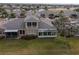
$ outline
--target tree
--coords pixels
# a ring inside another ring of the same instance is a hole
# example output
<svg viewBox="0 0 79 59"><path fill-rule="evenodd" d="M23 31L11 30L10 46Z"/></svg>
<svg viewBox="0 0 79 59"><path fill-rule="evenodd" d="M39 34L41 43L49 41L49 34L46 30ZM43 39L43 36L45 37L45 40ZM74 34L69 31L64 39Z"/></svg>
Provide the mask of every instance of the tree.
<svg viewBox="0 0 79 59"><path fill-rule="evenodd" d="M8 17L8 13L7 12L4 8L0 8L0 13L1 17L0 15L1 18L5 18Z"/></svg>
<svg viewBox="0 0 79 59"><path fill-rule="evenodd" d="M74 11L79 12L79 8L75 9L74 10Z"/></svg>
<svg viewBox="0 0 79 59"><path fill-rule="evenodd" d="M8 13L5 11L3 12L2 13L2 14L4 18L8 17Z"/></svg>
<svg viewBox="0 0 79 59"><path fill-rule="evenodd" d="M58 20L57 18L53 23L56 27L58 31L58 33L62 36L67 37L74 36L74 35L77 31L77 27L76 26L72 26L70 23L69 18L62 16L60 16Z"/></svg>
<svg viewBox="0 0 79 59"><path fill-rule="evenodd" d="M38 9L36 10L39 10L39 6L35 7Z"/></svg>
<svg viewBox="0 0 79 59"><path fill-rule="evenodd" d="M76 26L68 25L70 26L66 26L64 30L65 34L63 34L67 37L70 37L75 35L78 30Z"/></svg>
<svg viewBox="0 0 79 59"><path fill-rule="evenodd" d="M9 18L15 18L16 17L15 13L11 13L9 16Z"/></svg>
<svg viewBox="0 0 79 59"><path fill-rule="evenodd" d="M64 11L62 9L59 13L62 14L60 13L64 13Z"/></svg>
<svg viewBox="0 0 79 59"><path fill-rule="evenodd" d="M47 6L45 6L45 10L48 10Z"/></svg>
<svg viewBox="0 0 79 59"><path fill-rule="evenodd" d="M27 15L24 14L26 14L26 10L22 7L20 7L20 12L21 10L20 17L23 18Z"/></svg>
<svg viewBox="0 0 79 59"><path fill-rule="evenodd" d="M21 13L20 16L22 18L26 17L25 16L25 13Z"/></svg>

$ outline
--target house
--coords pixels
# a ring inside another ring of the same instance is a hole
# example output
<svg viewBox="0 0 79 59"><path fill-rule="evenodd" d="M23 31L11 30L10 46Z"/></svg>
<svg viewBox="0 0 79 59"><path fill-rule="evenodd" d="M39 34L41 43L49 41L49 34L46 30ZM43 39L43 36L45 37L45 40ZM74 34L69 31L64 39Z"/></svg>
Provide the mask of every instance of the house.
<svg viewBox="0 0 79 59"><path fill-rule="evenodd" d="M47 17L48 16L48 12L44 9L40 9L36 11L36 16L39 17Z"/></svg>
<svg viewBox="0 0 79 59"><path fill-rule="evenodd" d="M5 37L9 38L7 37L11 38L9 37L16 37L14 38L21 36L22 36L22 35L21 31L24 30L23 19L24 18L13 18L11 19L4 25L5 27L4 31L5 35Z"/></svg>
<svg viewBox="0 0 79 59"><path fill-rule="evenodd" d="M39 18L34 15L27 15L26 18L12 18L6 21L7 22L2 25L3 27L4 25L3 31L2 31L6 39L7 38L19 38L23 36L31 35L36 36L39 38L52 37L57 37L57 30L55 26L54 26L49 18L41 18L43 17ZM2 30L1 26L0 27ZM1 34L0 33L0 35L1 35Z"/></svg>
<svg viewBox="0 0 79 59"><path fill-rule="evenodd" d="M79 35L79 18L74 19L76 18L69 18L70 27L71 26L72 26L74 30L73 33L74 31L74 36L78 37Z"/></svg>
<svg viewBox="0 0 79 59"><path fill-rule="evenodd" d="M57 37L57 30L55 26L54 26L49 18L41 18L39 24L39 25L38 29L39 27L38 32L39 33L38 36L39 38L44 37Z"/></svg>

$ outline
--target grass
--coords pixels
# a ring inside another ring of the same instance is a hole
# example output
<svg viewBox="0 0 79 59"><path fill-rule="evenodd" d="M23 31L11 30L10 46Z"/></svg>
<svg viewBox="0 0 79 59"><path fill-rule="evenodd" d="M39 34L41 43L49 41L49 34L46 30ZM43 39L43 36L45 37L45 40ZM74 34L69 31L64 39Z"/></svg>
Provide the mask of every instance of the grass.
<svg viewBox="0 0 79 59"><path fill-rule="evenodd" d="M16 54L14 55L18 54L21 55L19 54L25 55L23 54L36 55L55 55L59 54L57 55L70 54L79 54L79 39L77 38L71 38L57 37L58 38L50 39L40 39L26 40L21 40L23 39L19 40L9 40L11 39L7 40L0 40L0 54L4 54L2 55L9 54L13 54L11 55Z"/></svg>

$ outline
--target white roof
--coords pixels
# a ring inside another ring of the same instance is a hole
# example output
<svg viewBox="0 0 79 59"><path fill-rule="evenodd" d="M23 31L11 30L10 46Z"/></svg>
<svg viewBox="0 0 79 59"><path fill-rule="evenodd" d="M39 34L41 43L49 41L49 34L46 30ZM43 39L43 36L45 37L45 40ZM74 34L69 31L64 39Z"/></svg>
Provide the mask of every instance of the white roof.
<svg viewBox="0 0 79 59"><path fill-rule="evenodd" d="M35 15L38 17L42 17L39 15L43 14L48 15L48 12L44 9L41 9L37 10Z"/></svg>
<svg viewBox="0 0 79 59"><path fill-rule="evenodd" d="M39 9L39 12L44 12L46 10L44 9Z"/></svg>
<svg viewBox="0 0 79 59"><path fill-rule="evenodd" d="M3 32L17 32L18 30L19 29L13 30L8 30L8 29Z"/></svg>
<svg viewBox="0 0 79 59"><path fill-rule="evenodd" d="M77 21L72 21L69 23L77 23Z"/></svg>

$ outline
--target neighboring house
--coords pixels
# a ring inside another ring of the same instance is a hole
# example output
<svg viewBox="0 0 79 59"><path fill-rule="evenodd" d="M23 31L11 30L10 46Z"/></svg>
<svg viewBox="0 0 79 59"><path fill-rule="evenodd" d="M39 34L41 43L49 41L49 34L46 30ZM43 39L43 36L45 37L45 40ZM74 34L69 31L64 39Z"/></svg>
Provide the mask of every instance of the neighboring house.
<svg viewBox="0 0 79 59"><path fill-rule="evenodd" d="M39 17L47 17L48 16L48 12L44 9L40 9L36 11L36 16Z"/></svg>
<svg viewBox="0 0 79 59"><path fill-rule="evenodd" d="M33 15L34 15L34 11L30 10L26 12L26 16L30 15L28 16Z"/></svg>
<svg viewBox="0 0 79 59"><path fill-rule="evenodd" d="M49 18L40 18L40 19L34 15L29 15L25 18L13 18L8 20L7 22L2 25L3 27L4 25L3 32L1 27L0 25L1 30L4 34L6 38L19 38L23 36L32 35L37 36L39 38L52 37L57 37L57 30L53 24L51 22ZM0 33L0 35L1 35L1 34Z"/></svg>
<svg viewBox="0 0 79 59"><path fill-rule="evenodd" d="M16 17L19 17L21 12L21 10L19 9L13 9L13 11L11 12L15 13Z"/></svg>
<svg viewBox="0 0 79 59"><path fill-rule="evenodd" d="M75 29L73 30L77 32L74 33L74 36L79 36L79 18L75 19L73 18L69 18L70 23L70 27L71 26Z"/></svg>

